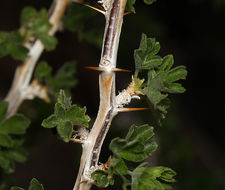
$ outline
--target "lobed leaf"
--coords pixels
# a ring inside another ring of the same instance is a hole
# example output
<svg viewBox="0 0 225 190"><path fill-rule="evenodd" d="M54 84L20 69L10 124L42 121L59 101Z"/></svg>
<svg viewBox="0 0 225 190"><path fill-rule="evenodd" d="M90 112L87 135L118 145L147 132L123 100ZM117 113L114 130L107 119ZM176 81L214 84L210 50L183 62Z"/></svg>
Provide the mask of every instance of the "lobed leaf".
<svg viewBox="0 0 225 190"><path fill-rule="evenodd" d="M29 189L27 190L44 190L44 188L42 184L40 184L38 180L34 178L33 178L30 183Z"/></svg>
<svg viewBox="0 0 225 190"><path fill-rule="evenodd" d="M4 101L0 102L0 123L4 120L7 113L8 107L8 102Z"/></svg>
<svg viewBox="0 0 225 190"><path fill-rule="evenodd" d="M54 36L50 36L48 33L52 26L51 25L48 19L47 12L47 10L45 9L41 9L39 12L34 9L35 8L30 7L26 7L22 10L21 17L21 26L22 24L20 31L22 31L27 38L33 37L41 40L43 44L45 47L45 49L49 51L55 49L55 48L57 44L57 40Z"/></svg>
<svg viewBox="0 0 225 190"><path fill-rule="evenodd" d="M143 125L139 127L132 125L126 138L125 139L117 138L113 139L111 142L109 147L115 155L119 155L120 157L129 161L135 162L139 162L142 161L151 155L151 153L155 151L158 145L154 142L150 142L151 137L154 135L153 131L153 127L152 127L148 125Z"/></svg>
<svg viewBox="0 0 225 190"><path fill-rule="evenodd" d="M21 135L19 134L24 134L30 123L30 120L24 116L20 114L16 114L14 115L8 119L4 121L0 124L0 133L5 134L16 134Z"/></svg>
<svg viewBox="0 0 225 190"><path fill-rule="evenodd" d="M27 57L27 55L29 51L26 47L23 46L24 40L25 42L25 37L21 35L18 31L14 31L12 32L0 32L0 58L5 56L10 55L15 59L24 61Z"/></svg>
<svg viewBox="0 0 225 190"><path fill-rule="evenodd" d="M114 182L113 183L113 178L110 178L108 175L108 173L102 170L98 170L94 171L91 175L91 178L95 180L96 180L97 183L99 187L103 187L104 188L108 187L108 186L113 184Z"/></svg>
<svg viewBox="0 0 225 190"><path fill-rule="evenodd" d="M86 107L82 108L76 105L73 105L66 111L65 118L66 119L70 121L75 125L83 126L87 128L88 128L88 124L90 120L90 117L86 115L85 116L86 111Z"/></svg>
<svg viewBox="0 0 225 190"><path fill-rule="evenodd" d="M162 167L147 168L147 163L141 163L132 173L132 182L131 189L134 190L161 190L170 189L170 183L175 181L173 178L175 174L176 173L172 170L168 168Z"/></svg>
<svg viewBox="0 0 225 190"><path fill-rule="evenodd" d="M57 129L58 133L64 142L69 142L70 138L72 135L73 130L73 126L71 122L69 121L60 121L57 126Z"/></svg>

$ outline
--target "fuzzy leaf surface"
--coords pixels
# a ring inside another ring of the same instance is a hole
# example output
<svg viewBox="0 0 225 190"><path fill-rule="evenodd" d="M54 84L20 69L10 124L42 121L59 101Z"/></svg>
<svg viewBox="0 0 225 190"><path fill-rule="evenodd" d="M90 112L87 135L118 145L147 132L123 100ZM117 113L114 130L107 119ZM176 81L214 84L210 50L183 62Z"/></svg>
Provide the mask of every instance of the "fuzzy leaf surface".
<svg viewBox="0 0 225 190"><path fill-rule="evenodd" d="M58 96L55 106L54 114L51 115L47 118L43 120L42 125L43 127L48 128L52 128L56 127L58 132L58 133L64 142L69 142L69 140L72 135L73 129L73 125L77 125L85 127L88 127L88 124L90 120L90 116L85 115L86 111L86 107L82 108L76 105L71 105L71 99L66 96L63 90L61 90Z"/></svg>
<svg viewBox="0 0 225 190"><path fill-rule="evenodd" d="M132 176L132 182L131 189L134 190L164 190L169 189L171 188L169 183L174 182L176 181L172 178L177 174L174 171L168 168L164 167L157 167L149 168L147 167L147 163L142 163L133 171Z"/></svg>
<svg viewBox="0 0 225 190"><path fill-rule="evenodd" d="M138 162L142 161L151 155L151 153L155 151L158 145L154 142L150 142L150 140L154 134L153 131L153 127L146 125L139 126L132 125L126 138L125 139L117 138L116 138L112 140L109 147L112 152L117 155L126 160L134 162Z"/></svg>
<svg viewBox="0 0 225 190"><path fill-rule="evenodd" d="M46 49L46 50L51 51L49 50L54 50L57 44L57 39L54 37L49 35L48 33L52 26L51 25L49 22L46 9L41 9L40 11L36 11L34 8L30 7L26 7L22 10L21 17L21 31L27 38L32 37L36 38L41 40L41 41L44 45Z"/></svg>

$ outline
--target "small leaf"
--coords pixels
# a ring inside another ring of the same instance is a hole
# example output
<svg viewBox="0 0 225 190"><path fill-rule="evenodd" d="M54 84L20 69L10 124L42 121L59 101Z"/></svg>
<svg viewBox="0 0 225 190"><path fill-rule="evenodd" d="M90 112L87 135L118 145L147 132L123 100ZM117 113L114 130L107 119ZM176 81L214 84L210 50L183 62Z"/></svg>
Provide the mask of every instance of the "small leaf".
<svg viewBox="0 0 225 190"><path fill-rule="evenodd" d="M64 106L60 103L57 102L55 105L55 115L57 118L64 119L65 117L65 110ZM55 121L54 116L52 119Z"/></svg>
<svg viewBox="0 0 225 190"><path fill-rule="evenodd" d="M174 82L181 79L185 79L187 75L187 71L185 66L178 66L169 71L167 73L163 78L163 82L168 82L166 83Z"/></svg>
<svg viewBox="0 0 225 190"><path fill-rule="evenodd" d="M157 1L158 0L144 0L144 3L148 5L150 5Z"/></svg>
<svg viewBox="0 0 225 190"><path fill-rule="evenodd" d="M33 178L30 183L29 189L27 190L44 190L44 188L42 184L40 184L38 180L34 178Z"/></svg>
<svg viewBox="0 0 225 190"><path fill-rule="evenodd" d="M138 162L142 161L151 155L151 153L155 151L158 145L154 142L150 142L150 140L154 133L153 132L153 128L148 125L143 125L139 127L132 125L126 138L125 139L117 138L113 139L110 144L109 148L111 149L114 154L118 155L122 158L133 162Z"/></svg>
<svg viewBox="0 0 225 190"><path fill-rule="evenodd" d="M8 157L6 153L0 150L0 166L4 171L4 172L8 174L13 173L15 169L15 165L14 164Z"/></svg>
<svg viewBox="0 0 225 190"><path fill-rule="evenodd" d="M59 120L57 116L54 114L52 116L51 114L48 118L44 119L41 125L46 128L53 128L57 126Z"/></svg>
<svg viewBox="0 0 225 190"><path fill-rule="evenodd" d="M58 42L57 38L53 36L50 36L50 35L46 33L47 34L39 34L38 37L42 42L44 46L47 51L51 51L55 49Z"/></svg>
<svg viewBox="0 0 225 190"><path fill-rule="evenodd" d="M36 70L35 71L35 78L38 78L39 81L45 81L50 79L51 78L52 68L48 65L46 61L41 61L37 66Z"/></svg>
<svg viewBox="0 0 225 190"><path fill-rule="evenodd" d="M59 123L57 127L57 129L58 133L63 140L65 142L69 142L71 135L72 137L73 126L71 122L69 121L63 121Z"/></svg>
<svg viewBox="0 0 225 190"><path fill-rule="evenodd" d="M71 31L72 32L76 32L82 30L83 26L84 28L84 23L89 19L96 13L91 11L85 7L80 7L82 6L72 3L68 6L67 11L62 20L65 28Z"/></svg>
<svg viewBox="0 0 225 190"><path fill-rule="evenodd" d="M26 160L27 156L27 152L22 149L11 149L7 151L6 150L7 155L10 159L15 160L17 162L24 163Z"/></svg>
<svg viewBox="0 0 225 190"><path fill-rule="evenodd" d="M24 116L20 114L16 114L14 115L0 124L0 133L5 134L16 134L21 135L19 134L24 134L30 123L30 120L28 119Z"/></svg>
<svg viewBox="0 0 225 190"><path fill-rule="evenodd" d="M64 109L69 109L70 106L71 108L71 98L66 96L65 92L63 91L65 90L60 90L60 91L57 98L57 102L62 105Z"/></svg>
<svg viewBox="0 0 225 190"><path fill-rule="evenodd" d="M170 189L170 185L167 183L175 182L175 180L173 178L175 174L176 173L172 170L168 168L163 167L147 168L147 163L141 163L132 173L132 184L131 189L134 190L161 190Z"/></svg>
<svg viewBox="0 0 225 190"><path fill-rule="evenodd" d="M162 64L159 69L159 71L169 71L171 67L172 67L174 63L174 59L172 55L168 55L164 57L162 63Z"/></svg>
<svg viewBox="0 0 225 190"><path fill-rule="evenodd" d="M134 51L134 56L136 69L141 70L145 70L143 69L149 70L154 68L158 68L162 63L162 58L156 55L159 51L160 50L160 46L159 42L155 42L157 41L153 38L146 38L148 37L144 34L142 34L142 37L139 48Z"/></svg>
<svg viewBox="0 0 225 190"><path fill-rule="evenodd" d="M18 31L14 31L12 32L0 32L0 57L4 57L5 56L10 55L15 59L22 60L22 61L26 59L27 57L27 53L30 51L25 47L23 45L25 38L26 37L21 36L21 35Z"/></svg>
<svg viewBox="0 0 225 190"><path fill-rule="evenodd" d="M78 105L74 105L72 106L68 109L66 113L65 118L70 121L75 125L83 126L87 128L88 128L88 124L90 120L90 117L86 115L85 116L86 111L86 107L82 108L77 106Z"/></svg>
<svg viewBox="0 0 225 190"><path fill-rule="evenodd" d="M126 11L130 11L134 13L135 13L135 10L134 5L136 1L137 0L127 0L126 9Z"/></svg>
<svg viewBox="0 0 225 190"><path fill-rule="evenodd" d="M98 170L94 171L91 175L91 178L95 180L96 180L97 183L99 187L101 187L105 188L109 186L110 184L110 180L112 179L108 176L107 172L105 172L102 170Z"/></svg>
<svg viewBox="0 0 225 190"><path fill-rule="evenodd" d="M12 138L8 135L4 134L0 134L0 146L7 147L12 147L13 146L13 142Z"/></svg>
<svg viewBox="0 0 225 190"><path fill-rule="evenodd" d="M11 190L23 190L25 189L15 186L14 186L9 189Z"/></svg>
<svg viewBox="0 0 225 190"><path fill-rule="evenodd" d="M118 158L113 158L111 162L110 167L112 167L115 171L117 174L122 175L127 175L128 173L128 169L125 163L122 159Z"/></svg>
<svg viewBox="0 0 225 190"><path fill-rule="evenodd" d="M6 115L8 108L8 102L4 101L0 103L0 124L2 122Z"/></svg>

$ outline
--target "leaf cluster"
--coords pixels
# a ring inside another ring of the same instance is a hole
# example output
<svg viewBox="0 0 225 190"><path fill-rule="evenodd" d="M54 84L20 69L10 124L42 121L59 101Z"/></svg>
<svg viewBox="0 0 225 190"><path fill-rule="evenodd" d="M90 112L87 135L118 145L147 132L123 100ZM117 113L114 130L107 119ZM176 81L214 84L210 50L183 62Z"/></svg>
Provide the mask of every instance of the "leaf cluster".
<svg viewBox="0 0 225 190"><path fill-rule="evenodd" d="M135 67L136 67L135 76L135 80L140 82L141 81L142 83L138 85L139 90L143 92L147 97L153 107L161 113L163 118L167 112L167 108L169 107L169 103L168 94L171 93L181 93L185 92L184 87L179 83L176 82L181 79L185 79L187 74L186 66L179 66L172 68L173 64L174 64L174 60L172 55L168 55L162 58L156 54L160 51L160 44L153 38L149 38L143 33L139 48L134 51ZM139 72L147 72L148 77L147 82L143 82L146 80L137 80Z"/></svg>
<svg viewBox="0 0 225 190"><path fill-rule="evenodd" d="M48 128L52 128L56 127L58 133L61 138L64 142L69 142L70 139L74 131L72 126L76 125L88 128L88 124L90 120L89 116L85 115L86 111L86 107L82 108L76 105L72 105L71 103L71 99L67 97L66 96L63 90L61 90L58 96L58 97L57 101L55 105L54 114L51 115L47 118L43 120L42 125L43 127Z"/></svg>
<svg viewBox="0 0 225 190"><path fill-rule="evenodd" d="M174 170L164 167L158 167L148 168L146 163L141 163L135 168L129 166L130 162L138 163L149 157L156 150L157 146L155 142L150 140L154 135L153 131L153 127L147 125L138 126L132 125L125 139L120 138L116 138L111 141L109 148L113 153L113 157L108 170L97 170L91 175L94 180L96 180L97 185L104 188L110 185L114 185L114 176L116 175L120 176L123 181L123 190L127 190L128 186L130 186L132 190L164 190L170 188L170 183L175 182L173 178L175 174Z"/></svg>
<svg viewBox="0 0 225 190"><path fill-rule="evenodd" d="M42 184L40 184L38 180L34 178L30 181L30 184L28 190L44 190L44 188ZM23 190L25 189L15 186L14 186L9 189L11 190Z"/></svg>
<svg viewBox="0 0 225 190"><path fill-rule="evenodd" d="M96 12L94 11L90 11L90 9L88 7L82 6L76 3L70 3L67 9L67 11L62 20L63 22L63 26L67 29L72 32L76 32L78 35L79 39L84 39L91 43L92 43L100 47L101 47L102 41L103 32L103 28L99 27L100 28L92 28L89 26L88 25L88 21L90 21L96 14ZM88 30L87 28L88 26Z"/></svg>
<svg viewBox="0 0 225 190"><path fill-rule="evenodd" d="M49 51L55 49L57 43L57 39L54 37L49 35L48 33L51 28L51 24L49 23L46 9L41 9L40 11L36 11L34 8L30 7L25 7L22 11L20 20L21 24L20 28L18 30L10 32L6 32L0 31L0 58L5 56L10 55L15 59L24 61L27 57L28 52L29 52L28 48L24 46L25 42L34 41L37 39L41 40L45 47L45 49Z"/></svg>
<svg viewBox="0 0 225 190"><path fill-rule="evenodd" d="M45 61L41 61L37 66L36 70L35 71L35 78L39 80L38 81L47 85L50 93L55 95L59 93L60 89L64 88L66 92L70 92L68 91L77 84L77 79L75 79L74 75L76 72L75 66L75 62L73 61L67 62L60 67L54 76L52 74L52 67Z"/></svg>
<svg viewBox="0 0 225 190"><path fill-rule="evenodd" d="M41 41L44 45L46 50L50 51L55 49L57 43L57 39L53 36L50 36L48 33L52 26L49 22L46 9L41 9L40 11L36 11L34 8L30 7L25 7L22 11L20 20L21 22L21 26L20 30L21 34L26 36L26 38L33 38L41 40Z"/></svg>
<svg viewBox="0 0 225 190"><path fill-rule="evenodd" d="M0 105L0 167L4 172L5 173L9 174L15 171L15 161L18 162L25 162L26 160L27 153L21 147L24 141L22 138L18 137L18 135L24 135L30 123L29 119L20 114L16 114L11 117L7 119L6 118L7 111L8 107L8 103L6 102L1 102Z"/></svg>

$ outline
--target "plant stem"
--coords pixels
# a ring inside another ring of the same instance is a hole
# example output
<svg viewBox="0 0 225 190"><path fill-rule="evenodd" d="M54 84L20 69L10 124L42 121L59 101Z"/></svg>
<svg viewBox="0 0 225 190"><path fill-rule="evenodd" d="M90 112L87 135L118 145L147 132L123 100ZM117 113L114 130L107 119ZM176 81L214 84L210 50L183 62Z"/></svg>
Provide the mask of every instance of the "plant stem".
<svg viewBox="0 0 225 190"><path fill-rule="evenodd" d="M118 112L116 103L115 92L115 74L113 70L116 66L117 53L119 41L120 34L122 25L126 0L104 0L102 3L106 11L105 14L106 22L103 45L99 67L101 67L102 71L99 76L100 100L100 104L98 114L94 124L91 130L87 140L83 144L83 152L81 158L80 167L76 182L73 190L86 190L90 189L94 181L91 178L91 174L98 166L98 162L102 144L111 124L112 119Z"/></svg>
<svg viewBox="0 0 225 190"><path fill-rule="evenodd" d="M34 69L37 62L44 49L44 47L41 41L40 40L36 40L34 44L28 49L30 49L27 60L22 63L22 65L17 68L14 77L12 85L5 99L5 100L9 102L9 106L7 114L7 117L9 117L16 113L19 107L24 100L27 99L27 94L25 93L30 86L30 84ZM52 25L52 27L50 31L49 30L49 35L54 35L57 30L59 29L59 24L62 17L69 2L69 0L54 0L49 10L49 21ZM29 44L25 44L26 47Z"/></svg>

